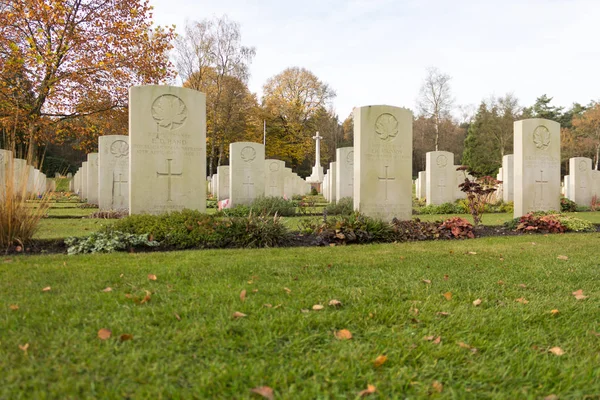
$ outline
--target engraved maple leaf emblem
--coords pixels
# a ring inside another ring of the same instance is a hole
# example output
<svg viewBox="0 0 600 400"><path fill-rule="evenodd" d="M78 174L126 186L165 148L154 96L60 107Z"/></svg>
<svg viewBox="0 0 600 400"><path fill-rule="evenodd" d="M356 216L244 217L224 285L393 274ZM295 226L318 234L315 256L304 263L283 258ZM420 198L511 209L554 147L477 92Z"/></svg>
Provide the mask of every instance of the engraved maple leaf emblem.
<svg viewBox="0 0 600 400"><path fill-rule="evenodd" d="M534 130L533 137L533 141L535 145L538 149L545 150L547 149L550 143L550 133L547 127L540 125Z"/></svg>
<svg viewBox="0 0 600 400"><path fill-rule="evenodd" d="M375 130L381 140L389 141L398 135L398 122L396 118L392 115L386 113L379 116L376 121L375 126Z"/></svg>
<svg viewBox="0 0 600 400"><path fill-rule="evenodd" d="M129 147L128 143L122 140L118 140L114 142L113 142L110 148L111 154L113 154L116 158L120 158L128 156L129 151Z"/></svg>
<svg viewBox="0 0 600 400"><path fill-rule="evenodd" d="M155 100L152 109L152 114L159 126L172 130L179 128L185 121L187 117L187 108L181 99L172 95L164 95Z"/></svg>

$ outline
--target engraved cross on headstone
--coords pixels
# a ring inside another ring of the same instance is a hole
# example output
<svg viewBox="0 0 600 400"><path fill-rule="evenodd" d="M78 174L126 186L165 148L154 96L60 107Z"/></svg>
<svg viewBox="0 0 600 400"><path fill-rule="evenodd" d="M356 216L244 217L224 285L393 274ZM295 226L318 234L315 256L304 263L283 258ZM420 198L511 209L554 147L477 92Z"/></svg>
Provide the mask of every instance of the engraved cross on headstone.
<svg viewBox="0 0 600 400"><path fill-rule="evenodd" d="M243 182L243 184L246 188L246 197L249 198L250 198L250 186L254 187L254 183L251 182L250 177L248 174L247 178L247 182Z"/></svg>
<svg viewBox="0 0 600 400"><path fill-rule="evenodd" d="M543 192L544 185L548 185L549 181L543 179L543 170L540 170L540 180L536 180L535 182L537 187L541 188L540 189L540 195L539 204L544 201ZM536 189L535 194L536 194L536 198L535 199L537 204L538 199L537 198L537 189Z"/></svg>
<svg viewBox="0 0 600 400"><path fill-rule="evenodd" d="M171 170L171 163L172 159L167 159L167 172L165 173L156 172L157 176L158 177L162 176L166 176L168 179L168 192L167 201L170 202L172 201L171 194L171 187L172 189L171 181L171 177L174 176L182 176L183 174L182 172L178 173L173 173Z"/></svg>
<svg viewBox="0 0 600 400"><path fill-rule="evenodd" d="M385 183L385 201L389 200L388 199L388 182L391 181L395 180L395 177L389 177L388 174L388 170L389 166L385 166L385 177L378 177L379 181L384 181Z"/></svg>
<svg viewBox="0 0 600 400"><path fill-rule="evenodd" d="M440 200L441 199L445 198L444 193L446 187L445 182L445 178L443 177L439 179L438 184Z"/></svg>
<svg viewBox="0 0 600 400"><path fill-rule="evenodd" d="M277 186L274 179L273 179L270 186L271 190L271 194L272 196L276 196L277 194Z"/></svg>
<svg viewBox="0 0 600 400"><path fill-rule="evenodd" d="M118 173L119 179L117 180L114 179L114 174L113 177L113 192L115 196L121 197L122 195L121 184L125 184L129 182L128 181L122 179L122 173ZM115 187L118 188L118 193L115 193Z"/></svg>

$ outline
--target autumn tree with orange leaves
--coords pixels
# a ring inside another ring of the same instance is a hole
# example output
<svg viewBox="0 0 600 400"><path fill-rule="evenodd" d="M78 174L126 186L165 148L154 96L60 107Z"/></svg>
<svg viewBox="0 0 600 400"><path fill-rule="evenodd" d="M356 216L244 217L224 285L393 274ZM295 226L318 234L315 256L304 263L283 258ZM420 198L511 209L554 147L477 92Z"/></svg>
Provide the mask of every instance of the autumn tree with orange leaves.
<svg viewBox="0 0 600 400"><path fill-rule="evenodd" d="M95 149L98 135L116 133L123 134L122 116L128 105L128 88L133 85L163 83L174 77L168 54L174 34L173 28L152 27L152 9L147 1L131 0L0 0L0 125L3 135L3 146L7 148L34 146L70 141L75 148L90 151Z"/></svg>

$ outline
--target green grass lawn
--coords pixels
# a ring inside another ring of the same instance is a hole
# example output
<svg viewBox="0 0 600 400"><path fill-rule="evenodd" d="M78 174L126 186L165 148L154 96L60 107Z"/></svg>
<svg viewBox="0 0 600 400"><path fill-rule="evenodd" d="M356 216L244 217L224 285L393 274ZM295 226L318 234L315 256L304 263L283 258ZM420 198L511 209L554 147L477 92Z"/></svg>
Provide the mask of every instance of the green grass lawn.
<svg viewBox="0 0 600 400"><path fill-rule="evenodd" d="M555 393L560 399L597 398L600 394L600 257L600 234L535 235L469 240L338 247L246 250L232 250L80 256L5 256L0 263L0 399L51 398L258 398L249 389L265 385L273 388L277 399L353 398L370 383L378 389L370 398L451 398L540 399ZM333 332L347 328L354 338L344 341L336 339ZM96 334L103 328L113 331L110 339L101 341ZM141 299L150 291L150 301L140 305L127 295ZM326 305L332 298L343 302L341 309ZM578 301L571 292L581 289L587 298ZM377 368L373 361L382 354L388 360ZM121 334L133 334L133 340L119 341ZM549 351L557 346L565 353L561 357ZM233 312L242 312L248 316L234 320ZM322 311L311 311L314 304L325 305ZM247 290L245 303L240 300L240 291ZM148 274L156 274L157 281L148 280ZM18 347L29 344L26 352Z"/></svg>

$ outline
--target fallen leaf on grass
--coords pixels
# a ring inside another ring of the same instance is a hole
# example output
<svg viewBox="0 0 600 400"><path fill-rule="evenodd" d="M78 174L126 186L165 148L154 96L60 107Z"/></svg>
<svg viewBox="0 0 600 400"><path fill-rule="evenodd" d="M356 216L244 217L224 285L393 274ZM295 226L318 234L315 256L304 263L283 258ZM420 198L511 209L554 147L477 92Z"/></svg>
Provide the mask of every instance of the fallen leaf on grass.
<svg viewBox="0 0 600 400"><path fill-rule="evenodd" d="M291 294L292 291L290 291L292 290L286 287L282 288L288 293L286 294Z"/></svg>
<svg viewBox="0 0 600 400"><path fill-rule="evenodd" d="M283 306L282 305L282 304L279 304L277 305L272 308L277 309Z"/></svg>
<svg viewBox="0 0 600 400"><path fill-rule="evenodd" d="M447 275L444 275L443 279L447 281L449 279L449 275L445 274Z"/></svg>
<svg viewBox="0 0 600 400"><path fill-rule="evenodd" d="M600 332L592 331L590 331L590 333L598 337L600 337Z"/></svg>
<svg viewBox="0 0 600 400"><path fill-rule="evenodd" d="M553 354L557 356L561 356L565 354L565 352L559 347L554 347L548 350Z"/></svg>
<svg viewBox="0 0 600 400"><path fill-rule="evenodd" d="M244 302L246 298L246 293L247 293L245 289L243 290L242 290L239 296L241 301Z"/></svg>
<svg viewBox="0 0 600 400"><path fill-rule="evenodd" d="M262 387L258 387L251 389L251 392L259 395L267 399L272 400L274 399L274 394L273 389L267 386L260 386Z"/></svg>
<svg viewBox="0 0 600 400"><path fill-rule="evenodd" d="M551 314L554 315L555 315L559 314L559 310L557 309L553 309L552 311L551 309Z"/></svg>
<svg viewBox="0 0 600 400"><path fill-rule="evenodd" d="M580 289L572 293L572 294L576 299L577 300L582 300L588 298L588 296L583 295L583 293L582 289Z"/></svg>
<svg viewBox="0 0 600 400"><path fill-rule="evenodd" d="M434 337L436 336L433 335L429 335L431 336L425 336L423 339L426 341L430 341L434 344L440 344L441 342L441 336Z"/></svg>
<svg viewBox="0 0 600 400"><path fill-rule="evenodd" d="M253 289L252 292L254 293L256 293L260 290L258 289Z"/></svg>
<svg viewBox="0 0 600 400"><path fill-rule="evenodd" d="M124 334L120 335L120 337L121 342L122 341L126 341L131 340L133 339L133 335L131 334Z"/></svg>
<svg viewBox="0 0 600 400"><path fill-rule="evenodd" d="M549 395L545 397L544 396L544 400L557 400L560 398L556 395L554 394L550 394L552 395Z"/></svg>
<svg viewBox="0 0 600 400"><path fill-rule="evenodd" d="M452 298L452 294L451 292L447 292L442 295L446 298L446 300L450 301Z"/></svg>
<svg viewBox="0 0 600 400"><path fill-rule="evenodd" d="M28 347L29 347L29 343L27 343L23 345L18 345L19 349L20 349L24 352L27 353Z"/></svg>
<svg viewBox="0 0 600 400"><path fill-rule="evenodd" d="M154 281L158 280L157 279L157 276L153 274L148 274L148 279Z"/></svg>
<svg viewBox="0 0 600 400"><path fill-rule="evenodd" d="M97 334L98 338L102 340L106 340L110 338L112 333L110 330L103 328L99 330Z"/></svg>
<svg viewBox="0 0 600 400"><path fill-rule="evenodd" d="M363 397L367 396L371 394L374 394L377 390L375 386L369 384L368 386L367 384L367 389L360 391L358 394L359 397Z"/></svg>
<svg viewBox="0 0 600 400"><path fill-rule="evenodd" d="M307 309L301 309L301 312L304 313L309 313L309 310Z"/></svg>
<svg viewBox="0 0 600 400"><path fill-rule="evenodd" d="M151 292L150 292L146 290L146 294L142 300L141 299L140 304L143 304L149 302L151 299Z"/></svg>
<svg viewBox="0 0 600 400"><path fill-rule="evenodd" d="M384 364L387 360L387 357L384 355L379 355L374 361L374 367L378 368L379 367Z"/></svg>
<svg viewBox="0 0 600 400"><path fill-rule="evenodd" d="M482 302L482 300L478 298L479 299L477 299L472 302L474 306L479 306Z"/></svg>
<svg viewBox="0 0 600 400"><path fill-rule="evenodd" d="M476 353L478 350L475 348L463 342L458 342L459 347L464 348L469 350L473 353Z"/></svg>
<svg viewBox="0 0 600 400"><path fill-rule="evenodd" d="M313 305L312 308L313 310L318 311L324 309L324 306L319 304L315 304L317 305Z"/></svg>
<svg viewBox="0 0 600 400"><path fill-rule="evenodd" d="M238 313L237 311L233 313L233 318L237 319L240 318L246 317L247 315L243 313L239 312Z"/></svg>
<svg viewBox="0 0 600 400"><path fill-rule="evenodd" d="M524 304L528 304L529 302L529 301L522 297L517 299L514 301Z"/></svg>
<svg viewBox="0 0 600 400"><path fill-rule="evenodd" d="M504 281L500 280L496 283L499 285L504 285Z"/></svg>
<svg viewBox="0 0 600 400"><path fill-rule="evenodd" d="M411 307L409 311L409 312L415 316L417 316L419 313L419 309Z"/></svg>
<svg viewBox="0 0 600 400"><path fill-rule="evenodd" d="M9 306L10 309L14 311L18 310L19 308L19 306L15 304L13 304Z"/></svg>
<svg viewBox="0 0 600 400"><path fill-rule="evenodd" d="M568 256L563 255L559 255L558 257L557 255L557 259L562 260L568 260Z"/></svg>
<svg viewBox="0 0 600 400"><path fill-rule="evenodd" d="M110 287L106 287L106 288L101 291L103 292L111 292L113 289Z"/></svg>
<svg viewBox="0 0 600 400"><path fill-rule="evenodd" d="M431 284L431 280L426 279L422 279L422 282L426 284Z"/></svg>
<svg viewBox="0 0 600 400"><path fill-rule="evenodd" d="M443 384L438 381L434 381L432 384L432 388L435 392L439 393L442 393L443 389Z"/></svg>
<svg viewBox="0 0 600 400"><path fill-rule="evenodd" d="M328 304L329 304L329 306L337 307L341 307L342 305L342 303L340 301L333 299L331 300L330 300Z"/></svg>
<svg viewBox="0 0 600 400"><path fill-rule="evenodd" d="M471 251L470 251L466 254L471 255L475 255L478 253Z"/></svg>
<svg viewBox="0 0 600 400"><path fill-rule="evenodd" d="M525 289L526 288L528 287L524 284L519 284L518 286L521 288Z"/></svg>
<svg viewBox="0 0 600 400"><path fill-rule="evenodd" d="M446 317L450 315L450 313L448 312L437 312L436 314L441 316Z"/></svg>
<svg viewBox="0 0 600 400"><path fill-rule="evenodd" d="M174 313L175 316L178 321L181 321L181 317L176 313Z"/></svg>
<svg viewBox="0 0 600 400"><path fill-rule="evenodd" d="M45 287L41 290L44 292L47 292L51 290L51 287L49 286Z"/></svg>
<svg viewBox="0 0 600 400"><path fill-rule="evenodd" d="M334 334L337 339L342 340L348 340L352 339L352 335L350 331L346 329L341 329L343 330L336 331Z"/></svg>

